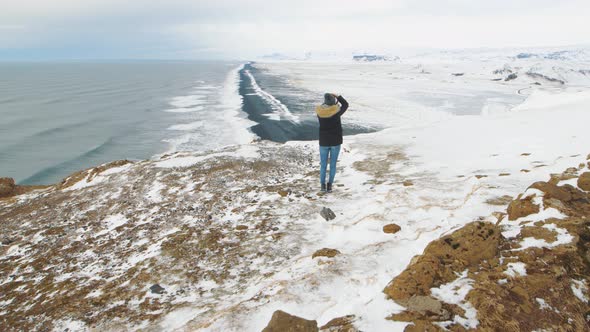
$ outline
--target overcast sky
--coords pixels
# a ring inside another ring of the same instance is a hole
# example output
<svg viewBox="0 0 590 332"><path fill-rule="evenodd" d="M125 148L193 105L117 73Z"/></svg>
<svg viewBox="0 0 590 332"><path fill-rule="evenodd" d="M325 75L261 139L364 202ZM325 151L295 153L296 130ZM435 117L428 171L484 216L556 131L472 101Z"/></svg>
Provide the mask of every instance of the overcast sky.
<svg viewBox="0 0 590 332"><path fill-rule="evenodd" d="M361 51L394 53L401 48L453 48L555 46L585 44L590 43L590 0L307 0L112 0L1 0L0 21L0 59L72 59L137 58L158 59L247 58L275 52L302 54L306 52L338 52Z"/></svg>

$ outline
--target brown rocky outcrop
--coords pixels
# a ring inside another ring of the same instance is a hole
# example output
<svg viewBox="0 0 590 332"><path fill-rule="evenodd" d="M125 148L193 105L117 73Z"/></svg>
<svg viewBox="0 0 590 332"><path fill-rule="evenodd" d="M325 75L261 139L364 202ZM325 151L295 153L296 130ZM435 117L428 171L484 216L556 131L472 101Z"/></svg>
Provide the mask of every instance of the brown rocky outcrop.
<svg viewBox="0 0 590 332"><path fill-rule="evenodd" d="M335 249L328 248L324 248L316 251L312 256L312 258L319 257L326 257L330 258L334 257L339 254L341 252Z"/></svg>
<svg viewBox="0 0 590 332"><path fill-rule="evenodd" d="M590 283L590 195L570 185L558 186L554 183L538 182L529 187L542 191L543 208L555 208L565 216L561 219L551 218L533 223L524 219L519 223L520 233L505 239L501 234L504 226L514 228L514 221L543 209L532 203L533 195L525 198L521 195L508 206L509 220L504 220L497 225L481 222L471 223L444 237L429 244L422 255L414 258L408 267L388 284L384 291L393 300L406 307L405 311L391 315L389 319L411 322L404 331L441 331L435 323L448 322L447 328L452 331L476 330L481 331L528 331L539 330L562 331L588 331L590 326L586 318L590 311L588 287ZM477 325L458 324L457 317L467 317L465 308L433 297L431 290L456 280L460 274L470 279L470 288L463 301L471 306L476 312ZM523 247L524 239L539 241L544 245ZM572 174L567 171L559 177L565 178Z"/></svg>
<svg viewBox="0 0 590 332"><path fill-rule="evenodd" d="M393 223L392 224L388 224L384 226L383 227L383 232L385 233L394 234L400 231L401 229L402 228L398 225Z"/></svg>
<svg viewBox="0 0 590 332"><path fill-rule="evenodd" d="M586 191L590 191L590 172L585 172L579 176L577 183L578 187Z"/></svg>
<svg viewBox="0 0 590 332"><path fill-rule="evenodd" d="M474 222L451 234L429 244L425 250L424 254L413 261L408 268L393 280L389 284L384 290L386 294L400 304L406 305L412 296L430 296L430 288L438 286L456 279L455 271L461 271L485 259L496 257L501 236L499 227L489 223L479 222Z"/></svg>
<svg viewBox="0 0 590 332"><path fill-rule="evenodd" d="M317 332L319 331L316 320L308 320L295 316L289 314L280 310L276 310L273 314L272 318L266 327L261 332Z"/></svg>
<svg viewBox="0 0 590 332"><path fill-rule="evenodd" d="M12 195L15 190L16 186L14 179L5 177L4 178L0 178L0 197L6 197Z"/></svg>
<svg viewBox="0 0 590 332"><path fill-rule="evenodd" d="M507 211L509 220L515 220L519 218L534 214L539 212L539 206L533 203L531 196L522 199L520 194L519 197L511 202L508 207Z"/></svg>

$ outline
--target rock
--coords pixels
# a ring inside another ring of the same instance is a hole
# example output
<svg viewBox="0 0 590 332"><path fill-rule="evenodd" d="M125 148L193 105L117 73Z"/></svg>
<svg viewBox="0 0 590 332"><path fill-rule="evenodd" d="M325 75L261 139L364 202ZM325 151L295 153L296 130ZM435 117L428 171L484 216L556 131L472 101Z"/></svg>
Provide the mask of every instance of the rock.
<svg viewBox="0 0 590 332"><path fill-rule="evenodd" d="M505 78L505 81L510 81L516 79L518 77L516 73L513 73L509 75Z"/></svg>
<svg viewBox="0 0 590 332"><path fill-rule="evenodd" d="M509 220L515 220L522 217L537 213L539 212L539 207L532 202L531 197L527 197L527 198L523 200L519 199L516 199L509 204L507 211Z"/></svg>
<svg viewBox="0 0 590 332"><path fill-rule="evenodd" d="M401 229L402 228L398 225L393 223L392 224L388 224L384 226L383 227L383 232L386 233L390 234L394 234L400 231Z"/></svg>
<svg viewBox="0 0 590 332"><path fill-rule="evenodd" d="M319 331L316 320L308 320L295 316L289 314L280 310L276 310L273 314L272 318L266 327L261 332L317 332Z"/></svg>
<svg viewBox="0 0 590 332"><path fill-rule="evenodd" d="M463 73L452 73L453 76L458 76L456 77L462 76L465 74Z"/></svg>
<svg viewBox="0 0 590 332"><path fill-rule="evenodd" d="M521 156L529 156L532 154L530 153L521 153Z"/></svg>
<svg viewBox="0 0 590 332"><path fill-rule="evenodd" d="M558 233L552 230L542 227L533 227L527 226L522 228L519 237L523 238L532 237L532 238L545 240L547 243L551 243L557 240Z"/></svg>
<svg viewBox="0 0 590 332"><path fill-rule="evenodd" d="M336 217L335 213L330 209L325 207L324 206L320 212L320 215L327 221L329 221L335 219Z"/></svg>
<svg viewBox="0 0 590 332"><path fill-rule="evenodd" d="M509 176L512 174L508 173L500 173L499 175L500 177Z"/></svg>
<svg viewBox="0 0 590 332"><path fill-rule="evenodd" d="M478 179L479 179L487 177L487 175L478 175L480 174L474 176Z"/></svg>
<svg viewBox="0 0 590 332"><path fill-rule="evenodd" d="M430 332L449 331L446 329L444 329L428 321L424 321L420 320L421 321L416 321L409 325L404 329L404 332Z"/></svg>
<svg viewBox="0 0 590 332"><path fill-rule="evenodd" d="M590 172L583 172L578 179L577 184L579 188L586 191L590 191Z"/></svg>
<svg viewBox="0 0 590 332"><path fill-rule="evenodd" d="M13 194L14 190L15 190L16 186L15 182L13 178L3 177L5 178L0 178L0 197L5 197L10 195Z"/></svg>
<svg viewBox="0 0 590 332"><path fill-rule="evenodd" d="M276 192L282 197L285 197L289 195L291 193L288 191L284 190L280 190Z"/></svg>
<svg viewBox="0 0 590 332"><path fill-rule="evenodd" d="M341 252L335 249L327 248L323 248L318 250L312 255L312 258L319 257L327 257L331 258L341 253Z"/></svg>
<svg viewBox="0 0 590 332"><path fill-rule="evenodd" d="M439 300L435 299L430 296L413 296L407 301L406 306L408 311L412 311L417 312L421 314L433 314L439 316L443 316L443 311L442 304Z"/></svg>
<svg viewBox="0 0 590 332"><path fill-rule="evenodd" d="M248 228L248 226L246 225L238 225L234 228L239 231L243 230L247 230Z"/></svg>
<svg viewBox="0 0 590 332"><path fill-rule="evenodd" d="M578 177L578 169L573 167L567 169L565 169L567 170L560 174L552 174L550 175L551 177L549 181L547 181L551 184L555 184L556 185L561 181L572 179Z"/></svg>
<svg viewBox="0 0 590 332"><path fill-rule="evenodd" d="M566 190L554 184L549 183L540 181L532 184L529 188L537 189L545 193L544 197L545 199L554 198L558 200L566 202L571 200L572 198L571 194Z"/></svg>
<svg viewBox="0 0 590 332"><path fill-rule="evenodd" d="M403 181L403 186L412 186L415 184L410 180L407 180Z"/></svg>
<svg viewBox="0 0 590 332"><path fill-rule="evenodd" d="M335 318L331 320L320 328L320 331L329 332L359 332L361 331L354 327L353 323L356 319L356 315L349 315L341 317Z"/></svg>
<svg viewBox="0 0 590 332"><path fill-rule="evenodd" d="M423 255L412 261L408 268L392 280L384 289L384 293L394 300L402 305L406 305L412 296L429 296L431 288L447 283L458 278L452 269L460 271L482 260L491 258L496 256L501 236L500 227L490 223L482 222L473 222L460 229L429 244L426 248Z"/></svg>
<svg viewBox="0 0 590 332"><path fill-rule="evenodd" d="M163 294L165 291L165 289L161 286L159 284L155 284L150 287L150 291L154 294Z"/></svg>
<svg viewBox="0 0 590 332"><path fill-rule="evenodd" d="M0 243L3 245L9 245L15 242L15 240L11 238L7 237L3 237Z"/></svg>
<svg viewBox="0 0 590 332"><path fill-rule="evenodd" d="M527 173L531 171L527 169L521 169L520 172Z"/></svg>

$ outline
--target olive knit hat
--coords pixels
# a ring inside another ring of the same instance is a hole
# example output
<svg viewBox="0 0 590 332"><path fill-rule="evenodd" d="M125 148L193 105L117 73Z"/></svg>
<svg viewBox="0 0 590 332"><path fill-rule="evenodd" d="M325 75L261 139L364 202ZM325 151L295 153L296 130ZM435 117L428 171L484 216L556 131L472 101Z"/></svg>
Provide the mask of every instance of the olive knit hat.
<svg viewBox="0 0 590 332"><path fill-rule="evenodd" d="M324 96L324 104L331 106L336 104L336 99L333 95L329 93L325 93Z"/></svg>

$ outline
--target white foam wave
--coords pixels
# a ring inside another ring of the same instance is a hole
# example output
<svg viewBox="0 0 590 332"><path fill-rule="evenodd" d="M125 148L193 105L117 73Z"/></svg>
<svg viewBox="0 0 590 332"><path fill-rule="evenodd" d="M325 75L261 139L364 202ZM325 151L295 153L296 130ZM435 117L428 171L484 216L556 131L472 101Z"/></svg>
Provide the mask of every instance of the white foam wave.
<svg viewBox="0 0 590 332"><path fill-rule="evenodd" d="M199 86L194 89L197 90L212 90L221 88L219 86L209 85L201 85L203 86Z"/></svg>
<svg viewBox="0 0 590 332"><path fill-rule="evenodd" d="M173 125L168 128L169 130L188 131L198 129L204 126L204 122L202 121L198 121L194 122L185 124L181 124Z"/></svg>
<svg viewBox="0 0 590 332"><path fill-rule="evenodd" d="M172 98L172 99L169 103L170 105L181 108L185 108L193 106L202 105L206 103L205 98L207 97L204 95L189 95L185 96L179 96Z"/></svg>
<svg viewBox="0 0 590 332"><path fill-rule="evenodd" d="M220 148L230 145L241 144L247 144L255 140L255 135L248 129L255 123L247 119L247 115L242 110L242 97L239 93L239 73L243 68L243 64L231 70L227 75L222 86L212 86L200 85L194 90L204 88L200 93L208 96L206 105L190 106L179 106L197 101L204 103L202 95L188 96L177 97L172 100L180 108L165 110L174 113L188 113L195 112L193 122L177 124L169 127L169 130L184 132L180 136L168 138L164 141L170 143L170 148L167 153L179 151L201 151ZM214 91L211 89L219 89Z"/></svg>
<svg viewBox="0 0 590 332"><path fill-rule="evenodd" d="M205 107L203 106L197 106L193 107L177 108L164 110L164 112L175 113L189 113L201 111L205 109Z"/></svg>
<svg viewBox="0 0 590 332"><path fill-rule="evenodd" d="M257 95L258 95L263 99L270 104L271 108L277 112L281 119L285 119L296 123L300 123L299 117L291 113L288 108L271 94L263 90L257 83L254 77L250 72L251 71L246 70L245 73L250 78L252 86Z"/></svg>

